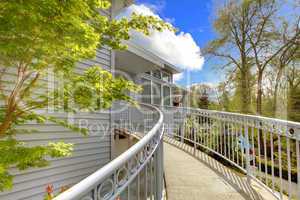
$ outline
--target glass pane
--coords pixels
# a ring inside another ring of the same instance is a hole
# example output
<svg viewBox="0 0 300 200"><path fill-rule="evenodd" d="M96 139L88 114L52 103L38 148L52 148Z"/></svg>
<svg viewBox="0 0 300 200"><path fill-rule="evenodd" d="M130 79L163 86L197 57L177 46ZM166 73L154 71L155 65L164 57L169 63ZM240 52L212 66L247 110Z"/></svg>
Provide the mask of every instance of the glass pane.
<svg viewBox="0 0 300 200"><path fill-rule="evenodd" d="M166 86L163 86L163 101L164 105L170 106L170 87Z"/></svg>
<svg viewBox="0 0 300 200"><path fill-rule="evenodd" d="M152 94L153 98L153 103L159 105L161 104L161 85L157 83L153 83L152 86L153 86L152 88L153 96Z"/></svg>
<svg viewBox="0 0 300 200"><path fill-rule="evenodd" d="M154 70L152 73L155 78L161 79L161 74L160 70Z"/></svg>
<svg viewBox="0 0 300 200"><path fill-rule="evenodd" d="M149 80L143 79L142 80L142 85L143 91L141 93L141 102L151 104L151 82Z"/></svg>
<svg viewBox="0 0 300 200"><path fill-rule="evenodd" d="M163 75L162 79L167 82L171 82L171 75L167 73L163 73Z"/></svg>

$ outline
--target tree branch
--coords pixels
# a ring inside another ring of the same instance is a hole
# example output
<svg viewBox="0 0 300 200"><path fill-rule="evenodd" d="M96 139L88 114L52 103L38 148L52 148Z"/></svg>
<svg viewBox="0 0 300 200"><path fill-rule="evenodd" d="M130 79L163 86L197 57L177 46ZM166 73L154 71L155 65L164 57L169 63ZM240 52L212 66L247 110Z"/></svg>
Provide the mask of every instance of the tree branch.
<svg viewBox="0 0 300 200"><path fill-rule="evenodd" d="M222 54L215 52L210 52L212 55L225 58L230 59L237 67L241 69L240 64L236 61L238 60L236 60L230 55Z"/></svg>

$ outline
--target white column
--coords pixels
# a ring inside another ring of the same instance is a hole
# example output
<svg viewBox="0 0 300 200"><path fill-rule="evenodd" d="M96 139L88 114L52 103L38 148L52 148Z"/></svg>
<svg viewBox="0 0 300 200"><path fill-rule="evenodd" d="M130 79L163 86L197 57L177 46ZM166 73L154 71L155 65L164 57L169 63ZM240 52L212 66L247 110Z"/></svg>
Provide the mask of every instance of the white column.
<svg viewBox="0 0 300 200"><path fill-rule="evenodd" d="M161 106L163 106L164 93L163 92L163 84L160 84L160 97L161 95L160 102L161 100L160 105Z"/></svg>
<svg viewBox="0 0 300 200"><path fill-rule="evenodd" d="M160 143L156 151L155 156L155 177L156 175L155 196L156 196L155 200L160 200L162 199L163 185L163 143L161 140Z"/></svg>
<svg viewBox="0 0 300 200"><path fill-rule="evenodd" d="M150 101L152 105L154 103L153 96L153 82L154 81L150 80L150 95L151 93L150 97L151 95Z"/></svg>

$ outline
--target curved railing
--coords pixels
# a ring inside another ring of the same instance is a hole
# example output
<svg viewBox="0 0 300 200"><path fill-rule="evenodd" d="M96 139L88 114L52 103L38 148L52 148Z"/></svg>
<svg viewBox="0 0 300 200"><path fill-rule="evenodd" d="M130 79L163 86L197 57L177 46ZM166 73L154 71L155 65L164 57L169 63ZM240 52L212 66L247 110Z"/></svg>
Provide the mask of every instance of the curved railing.
<svg viewBox="0 0 300 200"><path fill-rule="evenodd" d="M177 139L194 147L194 153L196 149L201 149L227 161L239 169L246 174L249 181L254 180L264 187L278 199L284 199L286 196L289 199L300 199L300 135L300 123L282 120L256 116L191 108L163 107L165 130L166 135Z"/></svg>
<svg viewBox="0 0 300 200"><path fill-rule="evenodd" d="M83 180L55 198L55 200L75 200L80 199L85 200L128 199L162 199L163 183L163 145L162 141L163 129L163 113L157 108L150 105L143 104L138 108L129 107L120 112L114 112L115 120L118 124L114 124L115 128L119 130L122 129L130 132L134 132L132 125L135 124L135 128L138 127L139 132L143 132L142 129L145 131L145 135L134 145L126 151L103 167ZM150 130L148 131L149 126L151 126Z"/></svg>

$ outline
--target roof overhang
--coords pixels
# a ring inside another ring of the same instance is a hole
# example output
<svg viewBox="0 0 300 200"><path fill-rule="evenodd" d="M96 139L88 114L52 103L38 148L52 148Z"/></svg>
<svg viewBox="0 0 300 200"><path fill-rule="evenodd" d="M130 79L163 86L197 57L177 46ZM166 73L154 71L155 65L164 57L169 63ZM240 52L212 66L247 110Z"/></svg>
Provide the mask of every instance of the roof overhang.
<svg viewBox="0 0 300 200"><path fill-rule="evenodd" d="M115 69L116 69L134 74L138 74L146 72L153 70L158 69L161 67L159 62L155 62L150 60L148 56L143 57L135 53L131 50L115 51Z"/></svg>
<svg viewBox="0 0 300 200"><path fill-rule="evenodd" d="M171 72L173 74L181 73L182 71L182 70L167 61L159 56L158 56L150 51L145 49L145 48L138 45L131 41L124 41L124 45L125 44L128 46L127 51L128 51L151 62L157 66L155 67L158 67L166 70Z"/></svg>
<svg viewBox="0 0 300 200"><path fill-rule="evenodd" d="M123 9L133 4L134 2L134 0L114 0L110 1L112 2L112 10L113 16L117 16L122 10Z"/></svg>

